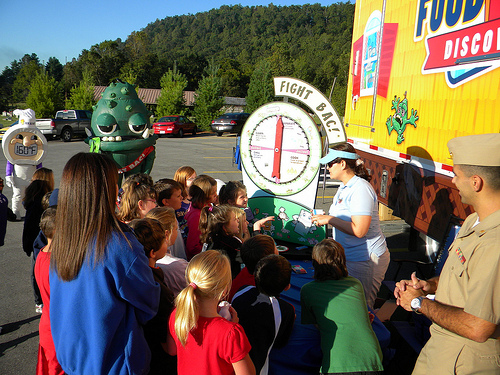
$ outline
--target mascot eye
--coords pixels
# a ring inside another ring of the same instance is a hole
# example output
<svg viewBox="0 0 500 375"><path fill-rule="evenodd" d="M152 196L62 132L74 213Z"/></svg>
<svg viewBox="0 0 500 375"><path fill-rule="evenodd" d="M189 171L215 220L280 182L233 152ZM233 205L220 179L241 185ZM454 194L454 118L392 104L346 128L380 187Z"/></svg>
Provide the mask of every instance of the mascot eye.
<svg viewBox="0 0 500 375"><path fill-rule="evenodd" d="M116 130L117 126L116 120L112 115L105 113L100 115L99 115L96 120L96 124L99 131L103 134L107 135L111 134Z"/></svg>
<svg viewBox="0 0 500 375"><path fill-rule="evenodd" d="M113 133L116 129L116 124L108 126L98 125L98 129L99 129L101 133L105 134L109 134Z"/></svg>
<svg viewBox="0 0 500 375"><path fill-rule="evenodd" d="M15 138L18 139L22 139L20 140L24 139L23 135L22 134L18 134Z"/></svg>
<svg viewBox="0 0 500 375"><path fill-rule="evenodd" d="M129 127L131 131L135 133L139 133L143 132L147 125L148 124L135 125L129 124Z"/></svg>
<svg viewBox="0 0 500 375"><path fill-rule="evenodd" d="M31 140L36 140L39 138L35 135L33 135L32 137L31 135Z"/></svg>
<svg viewBox="0 0 500 375"><path fill-rule="evenodd" d="M144 116L140 113L134 113L129 119L129 127L132 132L138 134L142 133L147 127L148 123Z"/></svg>

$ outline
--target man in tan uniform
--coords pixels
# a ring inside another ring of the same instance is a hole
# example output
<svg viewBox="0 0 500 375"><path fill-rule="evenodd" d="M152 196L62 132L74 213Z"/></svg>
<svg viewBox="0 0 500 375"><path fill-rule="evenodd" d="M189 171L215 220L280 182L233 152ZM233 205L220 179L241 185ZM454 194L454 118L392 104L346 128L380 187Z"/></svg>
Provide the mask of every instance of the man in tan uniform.
<svg viewBox="0 0 500 375"><path fill-rule="evenodd" d="M433 321L431 328L431 337L421 352L412 375L429 374L500 374L500 134L484 134L454 138L447 143L453 158L455 175L453 182L459 190L462 202L473 206L475 212L466 219L456 239L450 248L447 260L440 276L426 281L417 279L414 273L410 280L402 280L396 284L395 294L398 304L407 310L423 314ZM435 292L435 300L424 297Z"/></svg>

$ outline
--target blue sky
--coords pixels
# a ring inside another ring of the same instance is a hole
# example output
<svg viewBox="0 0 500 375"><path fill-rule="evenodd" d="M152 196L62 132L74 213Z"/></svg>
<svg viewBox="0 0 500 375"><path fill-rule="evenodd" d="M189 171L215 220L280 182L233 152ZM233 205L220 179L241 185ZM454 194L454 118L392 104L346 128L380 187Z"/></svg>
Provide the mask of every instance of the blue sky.
<svg viewBox="0 0 500 375"><path fill-rule="evenodd" d="M126 39L133 31L138 31L156 20L171 16L202 12L225 5L240 4L244 6L261 5L300 5L310 3L319 3L325 6L337 1L278 0L273 2L254 0L229 2L228 0L141 0L137 1L127 0L112 1L108 0L51 0L47 1L33 0L0 0L0 13L3 21L0 26L0 72L14 60L18 60L26 54L36 53L42 63L46 63L50 57L57 57L62 64L78 57L82 50L106 40Z"/></svg>

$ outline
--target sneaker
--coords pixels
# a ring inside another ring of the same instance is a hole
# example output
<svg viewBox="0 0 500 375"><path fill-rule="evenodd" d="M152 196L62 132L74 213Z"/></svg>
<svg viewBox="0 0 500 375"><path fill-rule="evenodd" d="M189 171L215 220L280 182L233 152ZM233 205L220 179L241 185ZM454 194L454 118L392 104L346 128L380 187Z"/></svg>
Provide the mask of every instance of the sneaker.
<svg viewBox="0 0 500 375"><path fill-rule="evenodd" d="M35 308L36 313L40 313L41 314L42 312L43 304L36 304L35 307L36 305L36 310Z"/></svg>

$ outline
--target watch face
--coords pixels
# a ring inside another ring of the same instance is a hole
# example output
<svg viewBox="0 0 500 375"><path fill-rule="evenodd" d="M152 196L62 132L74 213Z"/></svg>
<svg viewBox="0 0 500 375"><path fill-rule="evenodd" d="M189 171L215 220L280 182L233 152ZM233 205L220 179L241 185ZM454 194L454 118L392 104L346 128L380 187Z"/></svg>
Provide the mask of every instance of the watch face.
<svg viewBox="0 0 500 375"><path fill-rule="evenodd" d="M307 113L295 105L283 102L266 104L255 111L247 121L242 131L241 142L242 163L248 175L257 186L276 195L289 195L297 193L307 187L319 171L319 159L321 155L321 139L315 123Z"/></svg>
<svg viewBox="0 0 500 375"><path fill-rule="evenodd" d="M421 306L421 299L417 298L415 298L411 300L410 305L413 310L419 310Z"/></svg>

